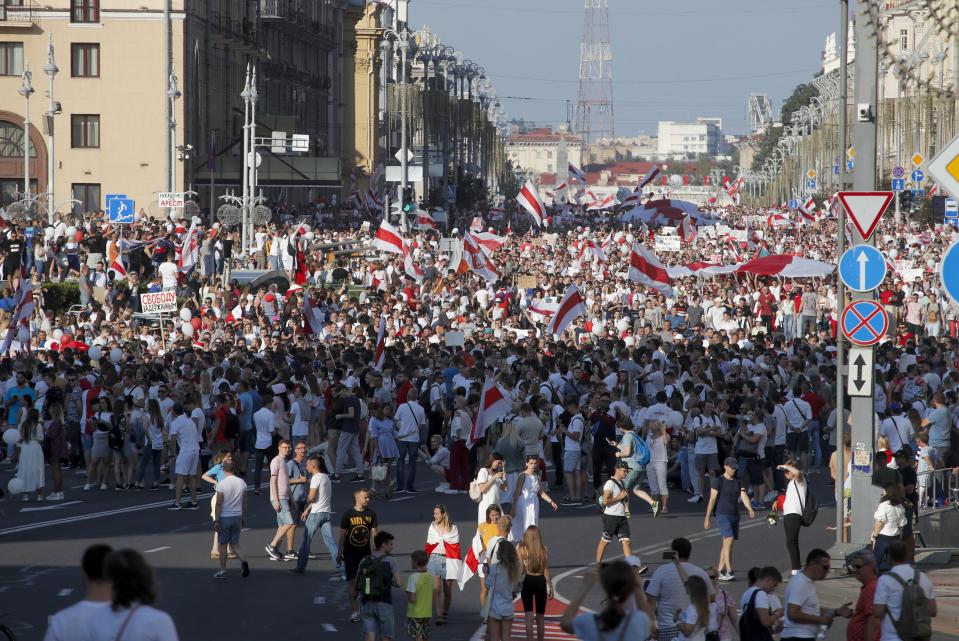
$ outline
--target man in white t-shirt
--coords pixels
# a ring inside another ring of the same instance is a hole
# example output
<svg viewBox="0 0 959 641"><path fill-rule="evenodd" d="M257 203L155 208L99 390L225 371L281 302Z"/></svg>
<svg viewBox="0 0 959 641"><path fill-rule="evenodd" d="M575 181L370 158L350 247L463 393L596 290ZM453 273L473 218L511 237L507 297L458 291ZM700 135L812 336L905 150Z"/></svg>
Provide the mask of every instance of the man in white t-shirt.
<svg viewBox="0 0 959 641"><path fill-rule="evenodd" d="M246 506L247 487L245 482L234 474L234 464L231 459L225 459L222 464L223 477L215 486L217 500L216 505L214 527L218 535L219 553L219 569L213 577L219 579L226 579L226 565L231 550L241 562L242 577L247 578L250 572L248 562L242 557L239 546L239 542Z"/></svg>
<svg viewBox="0 0 959 641"><path fill-rule="evenodd" d="M110 607L112 596L112 582L104 576L104 559L113 550L105 544L93 544L85 550L81 563L85 592L83 600L56 613L49 617L44 641L68 641L76 638L77 631L86 629L91 616Z"/></svg>
<svg viewBox="0 0 959 641"><path fill-rule="evenodd" d="M159 264L158 271L161 277L161 285L164 290L176 289L177 281L178 267L175 261L173 252L171 251L166 262Z"/></svg>
<svg viewBox="0 0 959 641"><path fill-rule="evenodd" d="M625 478L630 468L624 459L616 462L613 476L603 486L602 533L596 551L596 560L597 564L601 562L607 545L616 537L621 543L625 557L632 555L629 525L627 516L628 512L629 492L625 486Z"/></svg>
<svg viewBox="0 0 959 641"><path fill-rule="evenodd" d="M768 566L761 569L755 584L749 587L740 598L739 606L742 616L748 619L747 625L752 626L761 625L772 632L778 624L782 613L776 614L775 609L771 607L770 595L782 582L782 575L775 566Z"/></svg>
<svg viewBox="0 0 959 641"><path fill-rule="evenodd" d="M184 407L180 403L175 403L172 410L174 418L171 422L169 433L171 441L175 441L177 445L177 453L175 465L176 482L175 487L175 500L168 510L175 511L183 509L198 509L197 496L197 477L200 449L199 445L200 439L196 423L186 415ZM192 502L186 506L182 506L180 501L184 485L188 480Z"/></svg>
<svg viewBox="0 0 959 641"><path fill-rule="evenodd" d="M332 533L331 519L332 483L328 475L325 463L321 457L312 454L307 460L307 471L310 477L307 499L307 508L300 517L305 523L305 531L298 554L296 567L290 572L299 576L305 574L306 564L311 556L310 549L312 540L317 530L321 532L323 540L332 559L338 559L338 549ZM342 565L338 564L335 573L329 580L345 580Z"/></svg>
<svg viewBox="0 0 959 641"><path fill-rule="evenodd" d="M394 416L398 431L396 440L399 453L396 471L397 493L416 493L414 486L418 451L420 442L420 433L427 428L427 418L425 409L410 395L405 403L398 406Z"/></svg>
<svg viewBox="0 0 959 641"><path fill-rule="evenodd" d="M836 610L820 609L818 596L814 583L827 577L830 567L830 554L823 549L814 549L807 555L805 567L799 573L795 574L787 585L784 594L785 615L782 639L815 639L821 625L830 626L836 616L848 618L853 613L847 604Z"/></svg>
<svg viewBox="0 0 959 641"><path fill-rule="evenodd" d="M566 411L571 417L567 425L559 427L557 432L563 443L563 464L564 478L568 487L568 501L564 501L564 504L576 504L582 500L585 486L585 467L583 461L585 457L582 451L581 446L586 427L584 418L579 408L579 402L572 396L566 403Z"/></svg>
<svg viewBox="0 0 959 641"><path fill-rule="evenodd" d="M713 584L708 575L702 568L689 562L692 548L690 541L684 538L676 538L671 543L670 548L674 556L672 563L663 563L653 574L646 589L646 594L650 604L656 611L656 619L659 632L659 639L675 639L679 633L675 621L676 612L684 609L691 603L685 585L689 577L695 575L703 579L709 592L711 601L714 593Z"/></svg>
<svg viewBox="0 0 959 641"><path fill-rule="evenodd" d="M880 423L878 432L880 436L885 436L889 442L889 448L892 452L896 452L902 449L903 445L913 445L915 440L915 433L911 422L897 403L890 406L890 416Z"/></svg>
<svg viewBox="0 0 959 641"><path fill-rule="evenodd" d="M272 445L273 434L277 432L277 419L271 408L273 399L272 395L264 395L262 407L253 414L253 420L255 433L254 450L254 470L253 485L255 494L259 494L263 464Z"/></svg>
<svg viewBox="0 0 959 641"><path fill-rule="evenodd" d="M879 577L875 591L872 615L877 626L880 626L880 641L902 641L895 628L893 621L902 619L902 597L905 584L918 580L919 585L928 600L930 617L937 617L938 609L932 583L925 573L920 572L909 564L909 551L905 542L897 541L890 544L888 551L892 566L890 570Z"/></svg>

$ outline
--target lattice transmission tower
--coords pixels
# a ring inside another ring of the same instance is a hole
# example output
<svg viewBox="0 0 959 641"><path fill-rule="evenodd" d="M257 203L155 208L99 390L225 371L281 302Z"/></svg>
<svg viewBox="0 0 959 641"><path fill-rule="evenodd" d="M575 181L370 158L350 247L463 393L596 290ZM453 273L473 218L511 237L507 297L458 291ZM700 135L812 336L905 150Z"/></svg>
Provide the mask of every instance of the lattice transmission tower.
<svg viewBox="0 0 959 641"><path fill-rule="evenodd" d="M579 82L576 115L576 133L582 137L583 155L580 161L581 165L588 165L590 144L601 138L614 138L614 130L612 69L613 57L610 43L608 13L608 0L584 0L584 14L579 73Z"/></svg>

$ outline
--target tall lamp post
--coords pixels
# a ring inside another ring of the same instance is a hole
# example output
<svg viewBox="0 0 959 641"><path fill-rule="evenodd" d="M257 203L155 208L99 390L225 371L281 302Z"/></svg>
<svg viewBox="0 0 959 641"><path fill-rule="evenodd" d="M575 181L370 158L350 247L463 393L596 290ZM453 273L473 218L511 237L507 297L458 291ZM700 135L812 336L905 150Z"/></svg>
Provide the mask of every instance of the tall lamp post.
<svg viewBox="0 0 959 641"><path fill-rule="evenodd" d="M170 130L169 138L170 142L169 153L170 157L168 181L168 191L171 192L175 191L176 157L177 152L176 145L176 122L175 101L181 97L181 93L178 88L178 81L175 73L170 73L167 94L169 102L170 117L168 125ZM168 209L168 214L172 219L173 208Z"/></svg>
<svg viewBox="0 0 959 641"><path fill-rule="evenodd" d="M49 100L49 109L45 116L46 120L47 138L47 204L48 223L52 224L55 210L54 173L55 164L54 159L54 116L61 111L60 105L54 99L53 85L55 77L59 71L54 58L54 49L52 41L52 34L50 34L48 44L48 58L47 63L43 68L44 73L48 76L49 80L48 96Z"/></svg>
<svg viewBox="0 0 959 641"><path fill-rule="evenodd" d="M35 91L32 85L32 73L28 66L22 74L22 83L18 93L25 98L24 125L24 134L23 138L24 142L24 199L28 200L30 196L30 169L29 165L30 159L30 133L29 102L31 96Z"/></svg>
<svg viewBox="0 0 959 641"><path fill-rule="evenodd" d="M416 47L414 34L407 29L403 29L398 32L390 28L383 30L384 38L390 38L395 39L401 54L401 65L399 83L403 88L400 95L401 127L401 147L400 151L401 173L401 188L398 195L398 202L401 227L403 231L407 230L407 216L404 208L405 192L408 185L408 175L407 106L408 102L406 86L408 81L407 66L408 56L415 55ZM388 210L385 215L389 216Z"/></svg>
<svg viewBox="0 0 959 641"><path fill-rule="evenodd" d="M247 206L249 195L248 171L249 155L249 118L251 73L249 64L247 64L244 89L241 93L244 105L243 146L241 154L241 162L242 170L241 174L242 184L241 219L241 246L245 256L249 244L247 224L248 210Z"/></svg>

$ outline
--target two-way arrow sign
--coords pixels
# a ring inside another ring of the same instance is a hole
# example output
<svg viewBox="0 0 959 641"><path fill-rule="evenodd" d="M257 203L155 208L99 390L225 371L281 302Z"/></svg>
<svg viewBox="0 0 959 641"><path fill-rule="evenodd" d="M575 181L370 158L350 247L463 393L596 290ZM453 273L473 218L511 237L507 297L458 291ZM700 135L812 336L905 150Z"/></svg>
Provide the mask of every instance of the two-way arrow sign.
<svg viewBox="0 0 959 641"><path fill-rule="evenodd" d="M866 397L873 397L874 381L874 354L872 348L852 347L848 353L848 358L847 391L849 396Z"/></svg>

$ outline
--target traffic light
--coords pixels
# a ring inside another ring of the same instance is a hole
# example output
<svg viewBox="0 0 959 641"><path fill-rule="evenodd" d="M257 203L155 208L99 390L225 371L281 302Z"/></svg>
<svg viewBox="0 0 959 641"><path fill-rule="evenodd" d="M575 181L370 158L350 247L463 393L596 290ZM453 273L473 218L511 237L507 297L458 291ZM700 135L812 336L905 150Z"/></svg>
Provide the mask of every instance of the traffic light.
<svg viewBox="0 0 959 641"><path fill-rule="evenodd" d="M914 198L913 194L911 190L905 190L900 193L900 207L902 210L909 211L912 209L914 202Z"/></svg>
<svg viewBox="0 0 959 641"><path fill-rule="evenodd" d="M403 189L403 203L404 201L403 210L404 212L409 213L415 210L415 195L413 187L407 187Z"/></svg>

